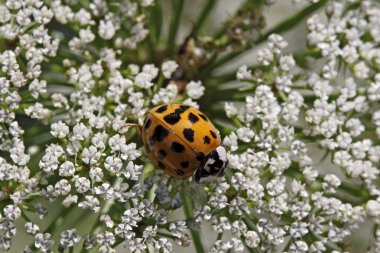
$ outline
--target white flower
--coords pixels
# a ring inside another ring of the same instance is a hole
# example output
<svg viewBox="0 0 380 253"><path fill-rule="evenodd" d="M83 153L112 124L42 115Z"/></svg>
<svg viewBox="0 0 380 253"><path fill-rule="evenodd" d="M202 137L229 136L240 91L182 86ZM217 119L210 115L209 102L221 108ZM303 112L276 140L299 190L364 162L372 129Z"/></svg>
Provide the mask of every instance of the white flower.
<svg viewBox="0 0 380 253"><path fill-rule="evenodd" d="M50 111L49 110L44 108L43 105L37 102L35 104L25 109L25 113L32 118L39 119L43 119L50 115Z"/></svg>
<svg viewBox="0 0 380 253"><path fill-rule="evenodd" d="M260 242L260 238L256 232L252 230L245 232L244 236L245 238L245 242L248 247L253 248L257 247L258 246Z"/></svg>
<svg viewBox="0 0 380 253"><path fill-rule="evenodd" d="M120 158L112 156L108 156L105 161L104 166L106 169L112 173L117 173L121 170L122 166L123 166L122 161Z"/></svg>
<svg viewBox="0 0 380 253"><path fill-rule="evenodd" d="M125 137L118 134L117 134L108 139L108 143L112 150L115 151L120 151L126 143Z"/></svg>
<svg viewBox="0 0 380 253"><path fill-rule="evenodd" d="M182 104L191 106L195 108L199 109L199 104L195 101L194 101L190 98L188 98L182 102Z"/></svg>
<svg viewBox="0 0 380 253"><path fill-rule="evenodd" d="M170 83L165 88L161 88L158 92L159 93L154 94L152 101L152 102L154 105L163 104L167 104L176 97L178 93L178 88L176 84Z"/></svg>
<svg viewBox="0 0 380 253"><path fill-rule="evenodd" d="M86 195L85 198L85 200L79 203L78 206L78 207L86 209L90 209L94 211L95 213L99 212L100 208L100 204L99 200L95 197L94 196Z"/></svg>
<svg viewBox="0 0 380 253"><path fill-rule="evenodd" d="M246 127L241 127L243 128L239 128L236 133L237 133L238 138L242 141L247 143L250 142L255 135L253 131L250 128Z"/></svg>
<svg viewBox="0 0 380 253"><path fill-rule="evenodd" d="M299 253L306 252L304 253L308 252L309 248L308 244L306 242L302 241L298 240L300 241L296 241L290 245L289 249L289 253Z"/></svg>
<svg viewBox="0 0 380 253"><path fill-rule="evenodd" d="M363 125L359 119L355 118L352 118L348 120L345 125L349 130L350 134L355 137L359 136L365 129L364 125Z"/></svg>
<svg viewBox="0 0 380 253"><path fill-rule="evenodd" d="M195 99L199 99L204 94L205 88L200 81L194 82L196 81L191 81L187 84L186 88L187 94L188 94L190 98Z"/></svg>
<svg viewBox="0 0 380 253"><path fill-rule="evenodd" d="M18 207L14 205L6 205L3 210L4 217L11 221L14 221L18 219L21 215L21 209Z"/></svg>
<svg viewBox="0 0 380 253"><path fill-rule="evenodd" d="M0 23L5 23L10 20L12 16L8 9L3 5L0 5Z"/></svg>
<svg viewBox="0 0 380 253"><path fill-rule="evenodd" d="M368 77L370 70L366 64L362 61L354 65L354 73L357 78L364 79Z"/></svg>
<svg viewBox="0 0 380 253"><path fill-rule="evenodd" d="M59 168L59 175L63 177L69 177L74 175L75 173L75 168L74 164L70 161L66 161L62 163Z"/></svg>
<svg viewBox="0 0 380 253"><path fill-rule="evenodd" d="M282 49L286 48L288 44L281 35L277 34L271 34L268 38L268 46L272 49L274 53L279 54L282 50Z"/></svg>
<svg viewBox="0 0 380 253"><path fill-rule="evenodd" d="M73 204L77 203L78 200L78 196L74 195L75 196L71 195L69 195L62 201L62 205L67 208L71 206Z"/></svg>
<svg viewBox="0 0 380 253"><path fill-rule="evenodd" d="M152 64L145 64L142 69L142 72L148 74L152 80L158 76L159 69Z"/></svg>
<svg viewBox="0 0 380 253"><path fill-rule="evenodd" d="M54 189L55 187L55 190L56 194L61 195L63 196L68 194L71 190L71 186L67 180L66 179L62 179L56 183Z"/></svg>
<svg viewBox="0 0 380 253"><path fill-rule="evenodd" d="M51 134L55 137L62 138L66 137L66 136L69 132L69 128L66 124L61 121L54 123L51 125Z"/></svg>
<svg viewBox="0 0 380 253"><path fill-rule="evenodd" d="M91 13L86 10L82 8L76 13L75 12L75 17L74 17L76 21L78 21L80 25L84 26L89 25L92 23L91 17ZM66 9L65 11L67 11Z"/></svg>
<svg viewBox="0 0 380 253"><path fill-rule="evenodd" d="M91 145L89 148L84 148L82 152L82 160L84 163L94 165L92 164L97 164L99 159L101 156L101 152L97 151L96 147L95 147Z"/></svg>
<svg viewBox="0 0 380 253"><path fill-rule="evenodd" d="M74 14L70 7L66 5L61 5L60 2L57 1L52 3L52 10L54 13L55 19L62 24L66 24L74 19ZM91 16L90 17L91 19Z"/></svg>
<svg viewBox="0 0 380 253"><path fill-rule="evenodd" d="M80 40L84 43L88 43L92 42L95 38L95 36L92 32L90 28L91 27L87 27L87 29L81 29L79 32L79 36Z"/></svg>
<svg viewBox="0 0 380 253"><path fill-rule="evenodd" d="M115 34L116 33L116 29L114 23L110 20L106 20L108 21L101 20L99 24L98 32L100 37L107 40L113 39L112 38Z"/></svg>
<svg viewBox="0 0 380 253"><path fill-rule="evenodd" d="M380 202L376 200L369 200L366 205L366 211L368 215L374 217L378 218L380 215Z"/></svg>
<svg viewBox="0 0 380 253"><path fill-rule="evenodd" d="M89 175L92 181L95 182L101 182L103 180L104 176L103 170L101 168L97 167L93 168L91 168L89 172Z"/></svg>
<svg viewBox="0 0 380 253"><path fill-rule="evenodd" d="M49 23L53 16L53 12L50 10L45 6L44 6L40 9L33 9L33 16L36 22L41 24L45 24Z"/></svg>
<svg viewBox="0 0 380 253"><path fill-rule="evenodd" d="M153 5L154 4L154 0L141 0L142 6L146 7L149 6Z"/></svg>
<svg viewBox="0 0 380 253"><path fill-rule="evenodd" d="M249 80L253 78L252 74L250 69L248 69L247 65L244 65L240 67L237 72L236 76L237 80Z"/></svg>
<svg viewBox="0 0 380 253"><path fill-rule="evenodd" d="M165 61L162 65L161 69L162 69L163 76L168 79L171 78L172 75L178 67L178 64L174 61Z"/></svg>
<svg viewBox="0 0 380 253"><path fill-rule="evenodd" d="M335 193L335 189L339 187L341 183L340 179L335 175L333 174L328 174L323 178L324 182L322 184L323 189L327 192Z"/></svg>
<svg viewBox="0 0 380 253"><path fill-rule="evenodd" d="M67 108L68 106L68 101L66 97L62 94L58 93L56 93L51 95L52 102L54 107L61 108Z"/></svg>
<svg viewBox="0 0 380 253"><path fill-rule="evenodd" d="M42 252L48 252L50 247L51 248L54 244L54 242L55 241L51 240L51 236L52 237L50 233L38 233L35 235L35 239L34 246Z"/></svg>
<svg viewBox="0 0 380 253"><path fill-rule="evenodd" d="M153 86L152 80L152 76L149 74L142 72L138 74L135 79L135 84L140 87L146 89L147 89Z"/></svg>
<svg viewBox="0 0 380 253"><path fill-rule="evenodd" d="M130 64L129 63L128 68L131 72L132 75L137 75L139 73L140 69L140 67L138 65L134 64Z"/></svg>
<svg viewBox="0 0 380 253"><path fill-rule="evenodd" d="M257 58L260 63L265 66L269 66L272 62L274 58L274 56L272 52L267 48L265 48L258 51L258 53Z"/></svg>
<svg viewBox="0 0 380 253"><path fill-rule="evenodd" d="M137 24L133 26L131 30L132 36L129 38L125 39L124 43L127 48L132 49L136 49L138 43L143 40L145 39L149 32L148 30L144 28L144 24L142 23L137 23Z"/></svg>
<svg viewBox="0 0 380 253"><path fill-rule="evenodd" d="M24 226L26 230L26 231L29 235L33 235L37 234L40 230L39 226L35 224L34 224L31 222L27 222L27 224L26 222Z"/></svg>
<svg viewBox="0 0 380 253"><path fill-rule="evenodd" d="M43 94L47 92L47 82L45 80L41 80L35 79L30 83L29 88L29 90L34 98L38 98L40 94Z"/></svg>
<svg viewBox="0 0 380 253"><path fill-rule="evenodd" d="M286 56L281 56L279 61L280 67L283 71L289 72L292 71L296 64L294 59L292 55L284 55Z"/></svg>
<svg viewBox="0 0 380 253"><path fill-rule="evenodd" d="M230 147L231 151L236 151L238 148L237 136L233 131L230 135L225 137L223 141L223 145Z"/></svg>
<svg viewBox="0 0 380 253"><path fill-rule="evenodd" d="M91 132L91 131L86 125L81 122L82 123L76 124L73 128L73 134L71 138L69 139L74 140L84 140L90 136Z"/></svg>
<svg viewBox="0 0 380 253"><path fill-rule="evenodd" d="M375 79L376 81L371 83L369 88L368 89L368 98L372 101L376 101L380 100L380 74L376 74Z"/></svg>
<svg viewBox="0 0 380 253"><path fill-rule="evenodd" d="M226 112L227 117L231 118L232 117L238 115L238 109L233 105L235 104L226 102L224 108L224 109Z"/></svg>

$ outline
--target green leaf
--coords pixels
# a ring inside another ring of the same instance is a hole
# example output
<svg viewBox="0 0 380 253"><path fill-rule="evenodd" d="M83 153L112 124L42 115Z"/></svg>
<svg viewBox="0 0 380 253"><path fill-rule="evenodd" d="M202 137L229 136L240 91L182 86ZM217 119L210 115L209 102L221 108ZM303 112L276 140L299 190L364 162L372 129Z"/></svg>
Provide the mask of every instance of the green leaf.
<svg viewBox="0 0 380 253"><path fill-rule="evenodd" d="M172 5L172 16L169 29L169 32L167 44L167 51L169 55L171 55L175 52L176 46L175 46L177 31L178 33L178 28L180 24L180 21L184 7L184 0L173 0L171 1Z"/></svg>

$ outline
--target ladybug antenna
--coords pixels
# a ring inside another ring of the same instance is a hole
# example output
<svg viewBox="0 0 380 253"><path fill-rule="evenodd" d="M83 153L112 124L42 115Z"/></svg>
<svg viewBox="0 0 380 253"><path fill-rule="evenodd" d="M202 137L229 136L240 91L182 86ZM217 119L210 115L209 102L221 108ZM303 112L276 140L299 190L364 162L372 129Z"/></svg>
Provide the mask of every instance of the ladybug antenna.
<svg viewBox="0 0 380 253"><path fill-rule="evenodd" d="M141 137L142 139L142 135L141 128L138 124L132 123L126 123L126 124L122 126L119 130L122 130L124 128L135 128L137 133L140 139Z"/></svg>

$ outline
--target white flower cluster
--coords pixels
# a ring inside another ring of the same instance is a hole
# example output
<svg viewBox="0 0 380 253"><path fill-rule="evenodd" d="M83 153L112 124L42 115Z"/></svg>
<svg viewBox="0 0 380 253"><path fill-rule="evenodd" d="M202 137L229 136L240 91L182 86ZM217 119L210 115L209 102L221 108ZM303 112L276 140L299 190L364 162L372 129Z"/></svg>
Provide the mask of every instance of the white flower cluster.
<svg viewBox="0 0 380 253"><path fill-rule="evenodd" d="M333 68L338 72L337 66L333 65L324 65L320 72L315 68L308 72L310 76L305 79L307 86L300 89L300 71L292 55L282 53L287 44L280 35L273 34L268 37L267 47L258 52L258 59L262 66L272 66L268 72L257 70L254 74L245 66L239 69L236 78L251 83L243 90L253 90L252 95L247 95L244 104L225 103L226 114L236 124L236 129L224 138L223 144L230 148L229 159L232 172L226 181L213 188L208 203L215 217L217 209L226 216L218 219L211 218L215 232L231 231L233 235L232 241L216 241L213 247L214 252L244 252L239 247L245 239L246 247L258 247L263 251L276 251L287 244L289 252L324 252L330 248L330 243L339 244L356 229L361 222L369 215L379 217L380 203L371 199L365 208L362 204L355 205L342 200L334 194L344 191L342 179L334 174L322 174L313 166L313 158L309 153L314 147L310 147L298 137L316 138L323 149L332 153L334 163L345 169L347 180L353 177L361 179L366 186L369 194L376 196L379 189L375 183L378 179L377 167L380 149L368 138L357 138L366 130L359 116L369 112L369 119L374 111L367 99L359 94L366 94L365 88L359 88L352 77L346 79L343 87L334 87L338 81L325 73L326 66ZM210 217L197 211L198 221L211 219ZM233 225L243 218L244 223L239 225L239 233L234 232ZM300 116L305 114L306 129L298 128L299 124L305 124ZM310 242L304 239L311 234L319 238ZM303 94L306 89L313 91L313 96ZM345 100L352 106L343 105ZM374 84L369 81L368 89ZM317 27L322 30L322 23ZM328 53L329 58L335 58Z"/></svg>
<svg viewBox="0 0 380 253"><path fill-rule="evenodd" d="M328 6L327 13L331 16L327 23L319 16L313 16L308 22L310 33L308 38L310 44L318 48L329 64L324 66L320 75L312 74L309 79L308 84L311 88L316 98L313 102L313 106L306 111L306 121L310 124L305 131L308 135L318 136L322 139L320 142L321 146L331 151L333 158L333 163L343 169L350 178L357 178L363 181L364 185L372 195L379 196L379 189L376 182L379 175L378 166L380 155L380 147L375 139L379 137L378 111L379 91L379 76L375 71L380 61L380 52L374 43L379 40L378 27L378 22L380 15L379 6L375 5L369 1L364 1L359 8L344 13L344 3L335 3ZM337 62L338 57L342 58L344 68L350 69L352 74L347 76L343 81L337 75L338 71ZM376 137L361 136L369 127L364 124L367 118L371 120ZM360 38L364 34L369 34L374 42L365 42ZM342 38L336 35L342 31Z"/></svg>
<svg viewBox="0 0 380 253"><path fill-rule="evenodd" d="M121 70L121 63L116 52L107 48L100 50L100 57L91 64L85 63L76 68L72 66L67 71L68 81L75 88L68 99L56 105L58 111L65 103L69 108L63 118L51 125L51 134L60 142L49 145L39 163L41 170L40 180L47 180L58 175L62 178L54 184L48 184L41 189L40 195L51 202L63 197L62 204L67 208L74 205L85 209L89 209L96 213L104 211L112 203L125 206L126 211L119 216L120 223L109 217L104 220L109 230L96 235L96 240L85 242L87 250L99 245L99 252L108 252L115 247L117 238L125 240L129 250L135 252L146 249L148 245L152 245L158 250L170 252L172 247L170 241L157 237L157 226L142 226L138 223L144 220L150 220L155 223L167 226L180 245L190 243L182 221L182 229L175 228L179 224L169 222L164 207L168 205L174 209L180 208L182 202L178 194L173 196L170 192L175 190L167 187L167 177L160 175L152 176L141 183L143 166L137 163L142 153L135 142L130 141L132 136L125 135L124 124L128 121L142 122L144 116L152 103L153 105L170 102L179 98L177 86L173 83L168 83L166 87L160 87L153 95L153 89L157 88L157 78L163 82L178 68L175 62L164 62L161 70L150 64L146 64L140 69L135 65L130 65L125 77ZM194 89L202 89L201 83L197 82L195 87L188 87L189 103L196 103L190 98L199 98L201 94L195 93ZM157 206L147 199L154 184L159 186L155 191ZM64 94L55 93L56 98L65 98ZM60 242L61 247L73 247L69 244ZM101 83L108 83L101 88Z"/></svg>
<svg viewBox="0 0 380 253"><path fill-rule="evenodd" d="M28 195L35 191L38 183L38 178L31 177L31 172L28 166L31 157L25 147L23 123L15 116L21 112L35 119L44 119L50 115L50 111L36 100L43 100L47 91L47 82L42 78L43 66L49 59L56 56L59 44L59 39L53 37L47 28L53 17L53 11L39 1L7 1L0 6L0 35L2 42L7 41L5 49L0 52L0 67L1 71L0 84L0 120L1 124L0 133L1 140L0 149L3 154L9 154L10 159L0 158L0 181L4 187L10 187L8 192L2 189L0 200L10 200L3 210L1 221L1 239L0 250L8 250L11 246L11 240L16 232L14 225L15 220L19 218L22 210L18 207Z"/></svg>
<svg viewBox="0 0 380 253"><path fill-rule="evenodd" d="M103 1L94 1L90 7L91 11L80 9L75 12L71 6L54 0L51 4L51 9L36 0L25 6L19 1L8 1L0 9L2 19L1 36L9 40L19 37L20 45L0 53L2 72L7 75L0 78L2 99L1 122L9 127L1 129L1 150L9 153L12 162L0 158L1 181L14 185L7 191L2 191L1 199L10 201L1 214L1 250L11 249L11 240L16 232L14 223L24 212L19 207L29 195L39 196L51 202L61 201L65 208L78 207L102 214L97 219L106 225L106 229L95 233L96 226L88 235L79 236L75 229L62 231L59 243L59 250L71 248L83 238L86 250L97 246L100 252L111 252L122 241L131 252L139 252L151 245L159 252L172 252L172 245L170 241L157 235L158 225L168 230L180 245L189 245L189 238L185 221L168 222L167 205L174 211L183 204L179 195L171 193L177 189L167 186L168 177L161 175L142 175L141 150L132 139L133 135L125 135L127 128L122 128L127 121L141 123L148 109L155 105L183 100L175 81L169 81L179 66L175 61L165 61L160 69L150 63L141 67L131 64L126 68L122 68L121 51L107 47L92 48L92 42L96 41L95 24L100 18L98 34L101 39L119 41L114 37L124 20L113 12L107 12L112 7ZM42 73L41 63L49 57L56 57L59 39L52 39L45 27L53 17L62 24L78 24L77 36L66 42L73 57L64 57L62 62L66 71L67 83L70 87L70 95L65 91L57 90L49 94L52 99L47 110L46 99L37 100L47 92L47 81L38 79ZM34 172L32 178L28 165L30 155L26 154L22 136L24 132L15 117L23 109L28 117L43 121L51 120L50 133L54 139L46 146L38 165L39 170ZM50 232L43 232L36 223L28 222L25 226L28 234L34 237L34 242L25 248L25 252L36 250L47 252L56 245ZM201 81L190 82L186 90L186 103L198 106L193 99L198 99L205 93ZM138 3L130 3L122 8L128 12L116 12L125 19L136 20ZM126 36L123 43L129 47L133 47L146 36L141 34L141 30L131 37ZM115 204L122 206L126 210L112 217L105 214ZM41 204L35 204L37 212L43 220L47 209ZM24 99L29 101L27 108L20 107ZM147 7L154 1L143 1L141 5ZM149 198L152 190L156 196L153 203ZM80 54L90 57L85 62ZM18 63L25 59L25 67ZM161 185L155 191L152 185ZM141 225L142 220L151 222ZM24 92L26 87L31 97ZM138 22L137 26L141 27L142 23Z"/></svg>
<svg viewBox="0 0 380 253"><path fill-rule="evenodd" d="M380 143L380 48L380 3L367 0L309 1L324 9L306 20L308 31L305 51L291 53L286 40L279 34L259 34L265 23L258 1L247 1L222 29L227 33L216 38L196 35L198 26L174 55L174 47L161 50L162 36L157 34L166 23L162 21L161 4L153 0L95 1L59 0L7 0L0 4L0 251L12 250L16 232L23 229L32 239L22 252L71 252L75 249L94 250L102 253L115 252L120 245L130 252L174 252L176 247L192 245L197 252L205 252L198 231L208 223L215 234L209 252L344 252L346 238L355 234L360 224L366 220L374 226L368 246L369 252L380 252L380 189L379 185ZM198 108L204 101L196 102L205 95L214 103L222 92L225 99L224 113L229 120L214 121L214 115L207 115L217 124L221 123L222 144L228 151L229 167L219 180L205 184L175 180L155 169L149 161L136 131L127 125L142 125L146 113L154 106L171 103L184 103ZM237 51L247 49L252 41L267 42L256 52L258 66L250 67L243 65L237 70L236 78L244 87L238 92L220 91L211 81L220 79L212 71ZM65 222L76 212L97 221L84 232L76 226L67 227ZM295 15L287 24L291 25L301 17ZM55 218L52 208L60 210ZM178 215L178 209L183 209L184 216ZM170 26L179 26L172 19ZM276 1L265 1L269 5Z"/></svg>
<svg viewBox="0 0 380 253"><path fill-rule="evenodd" d="M77 25L79 29L78 35L71 38L68 44L72 52L79 54L83 54L87 51L91 54L96 53L90 44L95 40L97 36L102 39L114 42L114 46L119 49L136 49L137 45L146 38L148 34L148 30L144 28L144 15L139 9L141 5L144 8L151 6L154 2L153 0L136 3L135 1L115 2L108 4L107 1L100 0L92 1L89 6L90 11L82 7L78 10L73 6L75 2L66 4L59 0L55 0L51 2L51 8L57 21L66 25Z"/></svg>

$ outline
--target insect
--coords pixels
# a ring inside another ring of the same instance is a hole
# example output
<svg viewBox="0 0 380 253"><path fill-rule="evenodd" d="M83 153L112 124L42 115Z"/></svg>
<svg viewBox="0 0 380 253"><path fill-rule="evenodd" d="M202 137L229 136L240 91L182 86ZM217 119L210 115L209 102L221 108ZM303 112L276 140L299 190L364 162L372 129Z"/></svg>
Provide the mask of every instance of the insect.
<svg viewBox="0 0 380 253"><path fill-rule="evenodd" d="M145 117L143 126L141 130L141 137L149 157L155 165L165 173L170 176L177 179L188 179L195 173L195 181L202 183L214 180L218 177L222 176L225 169L228 165L226 150L221 145L221 138L218 130L213 124L202 112L191 106L179 104L165 104L154 108L149 111Z"/></svg>

